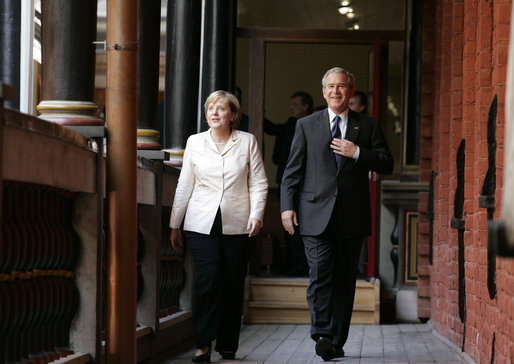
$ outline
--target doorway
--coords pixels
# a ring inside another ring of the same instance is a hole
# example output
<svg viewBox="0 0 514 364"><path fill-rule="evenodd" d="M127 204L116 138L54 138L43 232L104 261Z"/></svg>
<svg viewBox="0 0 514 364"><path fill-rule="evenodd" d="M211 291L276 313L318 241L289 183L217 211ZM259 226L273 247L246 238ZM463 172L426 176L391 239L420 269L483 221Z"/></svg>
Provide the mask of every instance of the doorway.
<svg viewBox="0 0 514 364"><path fill-rule="evenodd" d="M313 106L326 106L321 90L321 79L325 71L335 66L342 66L354 73L356 80L356 89L363 91L369 96L370 114L381 121L385 134L389 137L389 130L393 130L389 122L388 102L391 98L388 91L390 58L389 53L389 44L403 42L404 31L353 31L256 28L238 28L236 67L236 85L243 90L242 111L249 115L249 131L256 135L262 148L270 189L263 230L264 242L272 247L261 246L252 274L264 273L274 275L280 275L287 271L289 267L285 233L281 225L279 199L276 178L276 167L272 160L272 156L276 137L263 132L263 118L277 124L284 123L289 116L289 104L292 93L299 91L308 92L313 98ZM376 228L365 247L362 275L366 278L375 276L377 229ZM372 191L372 211L375 223L380 206L376 198L377 181L373 178L369 185ZM392 143L391 148L400 151L400 138ZM403 84L403 78L394 84ZM402 91L400 86L400 101Z"/></svg>

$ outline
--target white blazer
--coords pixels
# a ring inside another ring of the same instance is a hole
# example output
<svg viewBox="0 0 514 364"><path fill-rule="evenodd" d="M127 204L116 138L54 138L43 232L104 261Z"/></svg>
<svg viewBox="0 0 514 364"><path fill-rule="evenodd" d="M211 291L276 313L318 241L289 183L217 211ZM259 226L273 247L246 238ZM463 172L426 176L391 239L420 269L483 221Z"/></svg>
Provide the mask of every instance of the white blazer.
<svg viewBox="0 0 514 364"><path fill-rule="evenodd" d="M268 192L268 184L261 153L255 137L251 134L237 130L233 131L221 155L211 137L209 130L189 137L185 149L182 168L176 190L171 214L170 223L171 228L179 228L184 220L184 230L206 234L210 233L218 208L221 207L223 234L232 235L249 233L247 226L250 217L262 221Z"/></svg>

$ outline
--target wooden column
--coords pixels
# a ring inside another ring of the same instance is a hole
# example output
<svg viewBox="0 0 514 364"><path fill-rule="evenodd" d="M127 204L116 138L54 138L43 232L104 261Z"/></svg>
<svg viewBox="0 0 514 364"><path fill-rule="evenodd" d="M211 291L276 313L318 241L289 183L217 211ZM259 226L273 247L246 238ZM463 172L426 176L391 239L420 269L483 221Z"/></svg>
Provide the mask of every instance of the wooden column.
<svg viewBox="0 0 514 364"><path fill-rule="evenodd" d="M136 141L137 113L137 0L107 0L107 40L106 44L107 56L106 120L108 132L107 147L107 183L108 223L106 256L107 262L106 363L136 363L136 285L137 263L137 158Z"/></svg>
<svg viewBox="0 0 514 364"><path fill-rule="evenodd" d="M97 105L93 103L94 89L95 56L96 20L97 2L93 0L74 1L64 0L41 1L42 31L42 101L37 108L43 119L65 125L103 125L103 121L95 117L97 110Z"/></svg>
<svg viewBox="0 0 514 364"><path fill-rule="evenodd" d="M206 130L208 127L203 110L203 104L207 97L213 92L217 90L232 90L232 76L234 48L235 37L234 33L236 26L236 5L233 0L214 0L205 2L204 21L202 62L201 81L201 97L199 101L199 115L201 115L201 130Z"/></svg>
<svg viewBox="0 0 514 364"><path fill-rule="evenodd" d="M188 137L197 132L197 123L199 82L201 25L201 0L169 0L167 11L166 70L165 82L164 133L163 143L165 148L173 155L178 157L175 164L181 164L181 156Z"/></svg>
<svg viewBox="0 0 514 364"><path fill-rule="evenodd" d="M5 100L4 105L15 109L19 109L20 64L20 33L21 11L21 1L17 0L0 0L0 44L2 45L0 48L0 82L13 86L16 92L14 100Z"/></svg>
<svg viewBox="0 0 514 364"><path fill-rule="evenodd" d="M137 80L138 96L137 120L138 132L138 149L161 149L159 142L160 133L157 129L157 107L159 79L160 26L161 0L138 0L138 39L139 43L138 52L138 76Z"/></svg>

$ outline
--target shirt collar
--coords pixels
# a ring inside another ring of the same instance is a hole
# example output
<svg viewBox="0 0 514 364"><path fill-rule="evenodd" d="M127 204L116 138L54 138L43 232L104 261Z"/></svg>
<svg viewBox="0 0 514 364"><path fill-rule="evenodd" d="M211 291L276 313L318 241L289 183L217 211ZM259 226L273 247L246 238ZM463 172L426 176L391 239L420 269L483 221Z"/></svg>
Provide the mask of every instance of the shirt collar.
<svg viewBox="0 0 514 364"><path fill-rule="evenodd" d="M348 108L340 114L339 115L343 123L347 123L348 117ZM332 122L334 119L336 115L336 113L334 112L329 108L328 107L329 119L330 124L332 124Z"/></svg>

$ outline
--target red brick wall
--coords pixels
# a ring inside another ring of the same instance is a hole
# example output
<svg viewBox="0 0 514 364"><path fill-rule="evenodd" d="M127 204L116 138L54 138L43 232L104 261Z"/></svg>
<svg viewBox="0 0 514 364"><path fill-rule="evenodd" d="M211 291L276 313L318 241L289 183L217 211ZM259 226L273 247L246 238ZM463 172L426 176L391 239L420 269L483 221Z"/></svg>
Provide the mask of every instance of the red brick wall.
<svg viewBox="0 0 514 364"><path fill-rule="evenodd" d="M423 12L424 25L423 30L422 57L422 77L423 81L420 121L420 180L428 182L432 171L432 155L426 151L431 151L434 114L434 93L435 89L434 66L436 54L435 42L436 26L437 22L433 21L436 17L436 8L427 2L425 2ZM429 221L426 217L428 198L428 193L420 193L418 209L419 213L418 232L418 316L422 319L426 319L430 318L430 274L429 251Z"/></svg>
<svg viewBox="0 0 514 364"><path fill-rule="evenodd" d="M503 161L505 86L510 27L511 0L439 0L424 2L423 64L421 105L420 162L420 180L428 182L433 169L437 174L434 185L434 212L433 265L428 263L428 242L429 224L426 218L427 194L420 195L419 249L418 264L418 316L424 318L429 317L435 329L460 347L464 340L464 350L478 362L491 362L493 335L495 335L495 363L510 363L514 361L514 259L497 258L496 280L498 293L494 299L490 299L487 288L487 210L478 206L478 199L487 164L487 114L494 94L498 96L497 131L497 181L495 218L499 217L501 205ZM458 311L458 232L450 228L450 220L453 216L453 203L457 181L456 154L461 139L466 139L465 158L465 188L464 217L466 230L464 235L465 247L466 323L460 323Z"/></svg>

